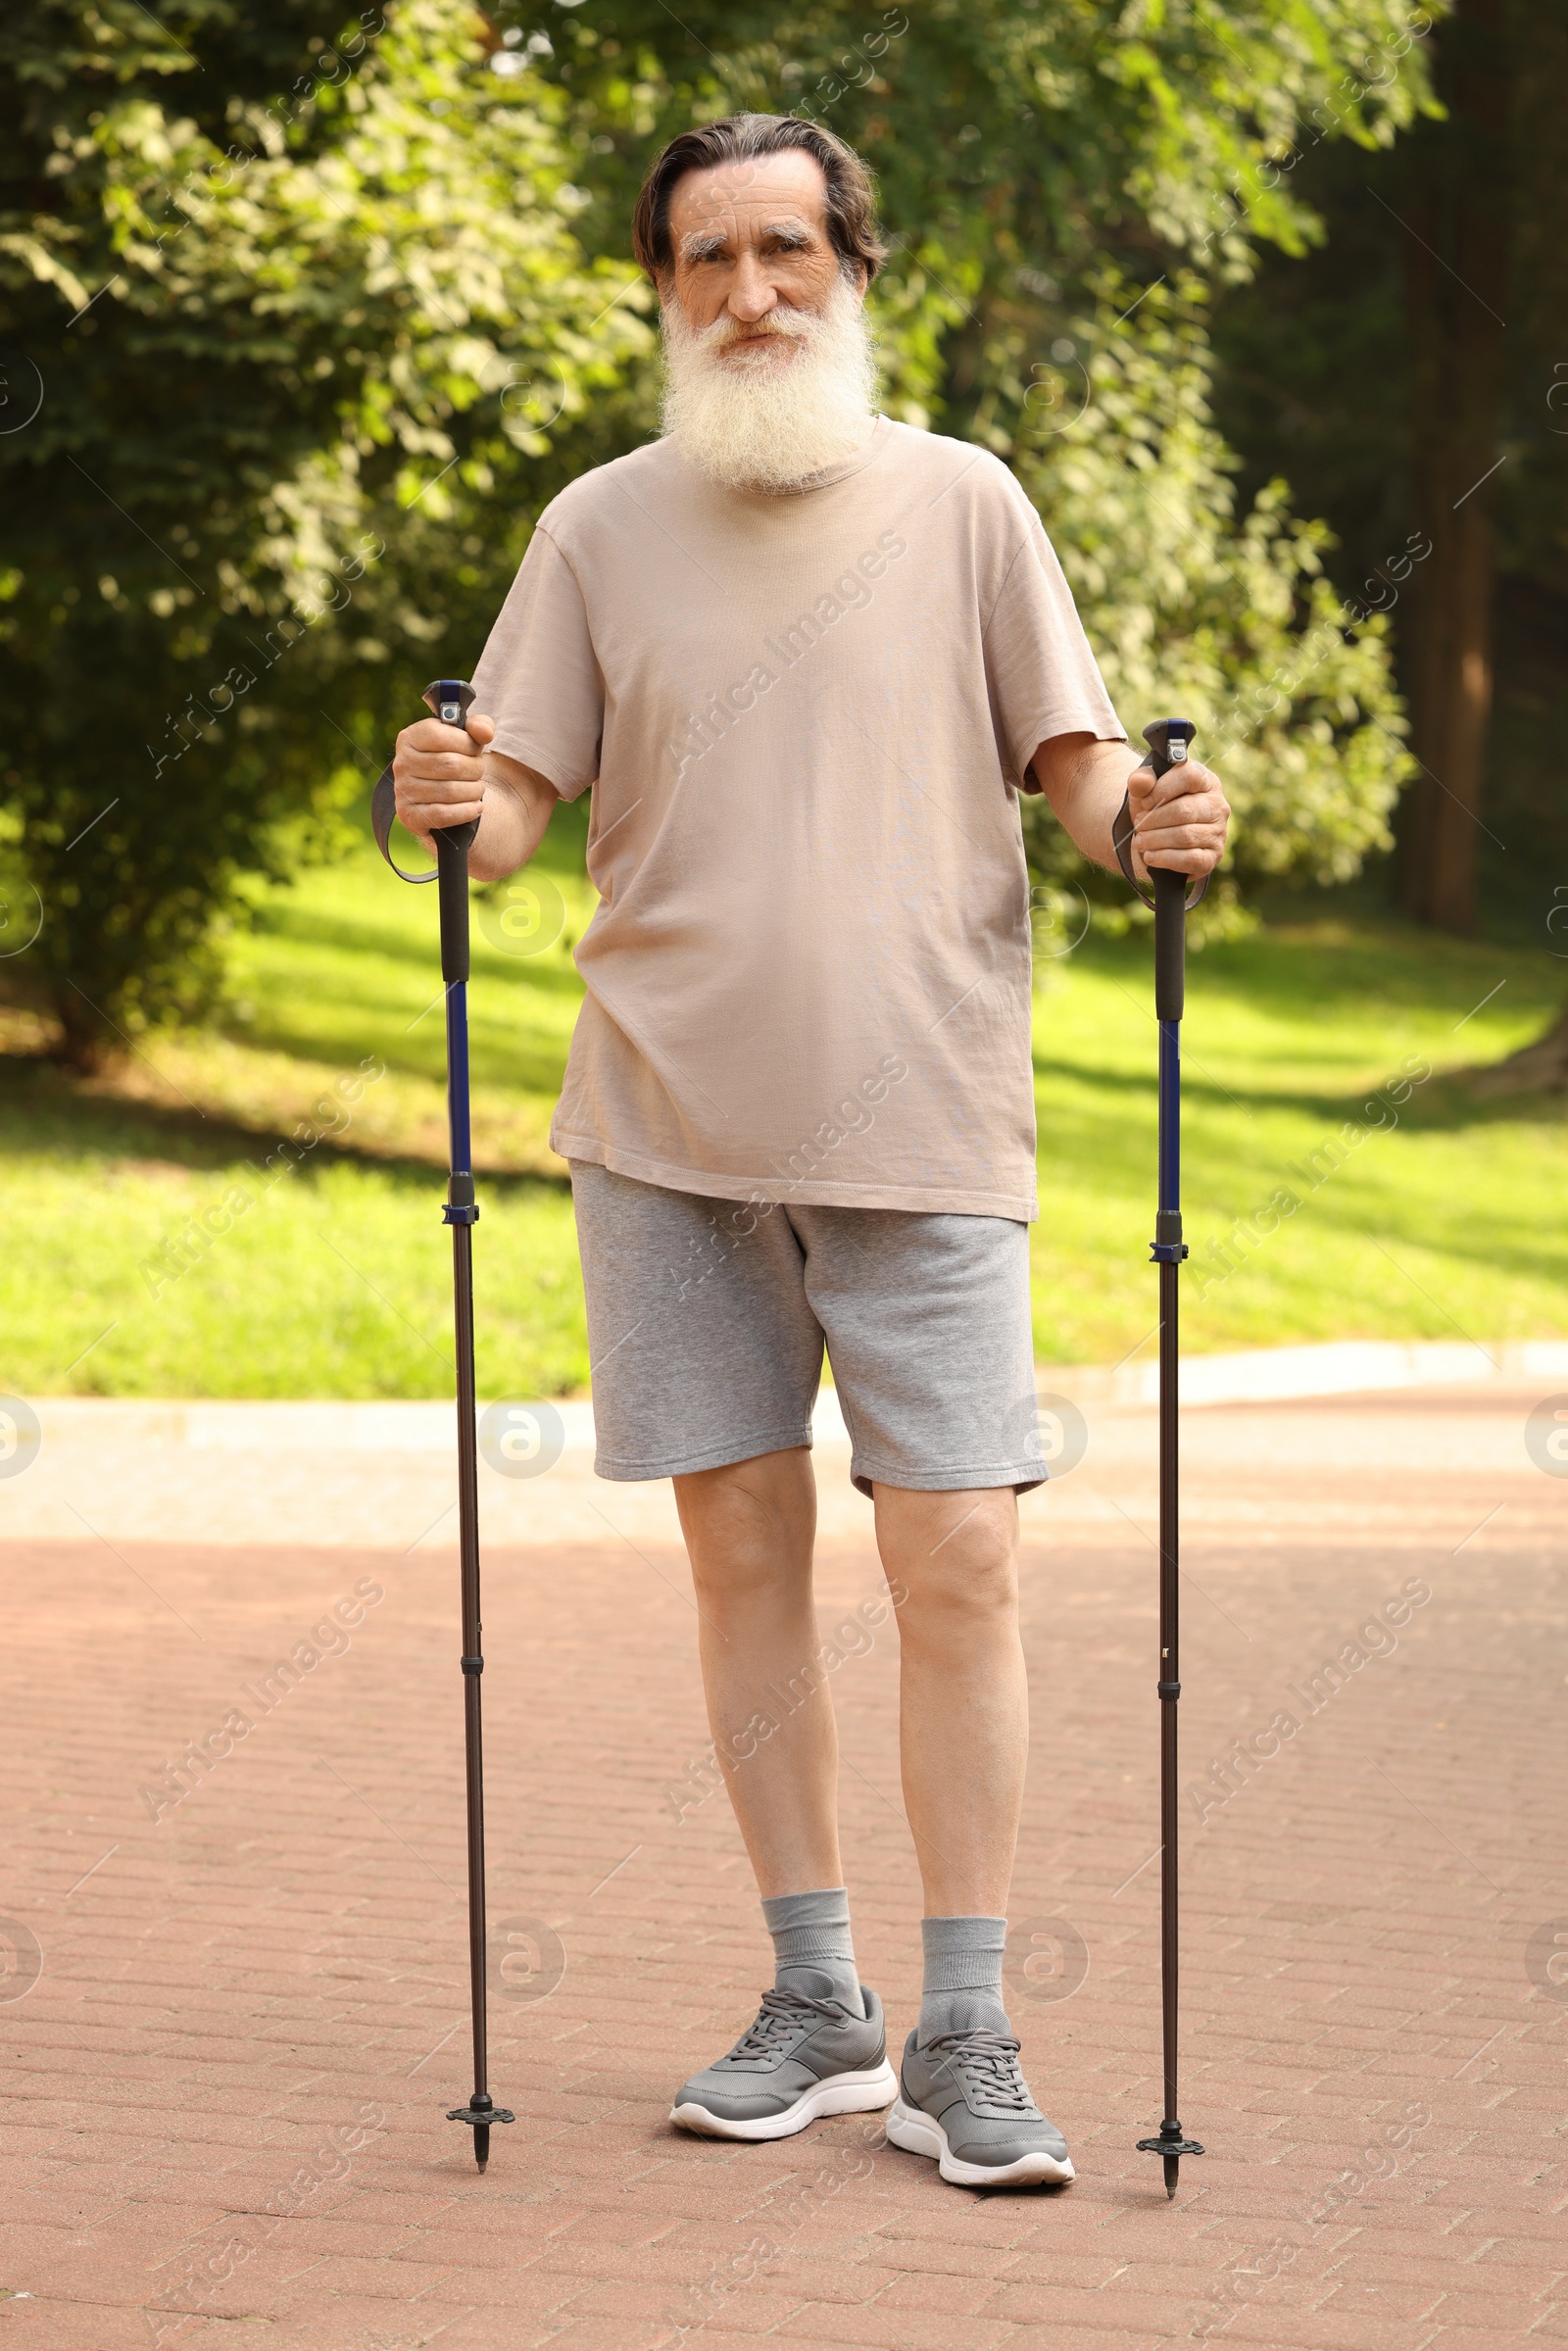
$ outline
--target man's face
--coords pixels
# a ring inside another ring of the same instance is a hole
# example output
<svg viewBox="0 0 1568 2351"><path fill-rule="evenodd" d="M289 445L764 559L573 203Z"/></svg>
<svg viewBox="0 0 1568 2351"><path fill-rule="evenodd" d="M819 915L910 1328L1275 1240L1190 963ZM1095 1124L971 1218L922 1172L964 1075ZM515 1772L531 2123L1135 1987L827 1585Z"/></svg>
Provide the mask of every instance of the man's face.
<svg viewBox="0 0 1568 2351"><path fill-rule="evenodd" d="M675 300L694 333L716 328L711 347L725 364L745 368L790 366L800 350L799 338L768 324L772 313L823 315L844 278L826 224L826 183L816 159L798 149L687 173L675 185L668 214L673 268L660 291L666 304Z"/></svg>

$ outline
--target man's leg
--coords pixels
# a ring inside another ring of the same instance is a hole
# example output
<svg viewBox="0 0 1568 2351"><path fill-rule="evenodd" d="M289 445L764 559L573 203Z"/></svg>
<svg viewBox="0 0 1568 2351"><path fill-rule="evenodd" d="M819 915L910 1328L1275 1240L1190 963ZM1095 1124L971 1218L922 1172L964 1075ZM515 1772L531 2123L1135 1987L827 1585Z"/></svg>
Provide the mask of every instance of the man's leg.
<svg viewBox="0 0 1568 2351"><path fill-rule="evenodd" d="M837 1827L837 1742L830 1691L815 1660L819 1642L812 1598L815 1488L809 1451L796 1448L674 1479L675 1498L691 1560L700 1620L699 1645L710 1726L741 1832L763 1898L842 1885Z"/></svg>
<svg viewBox="0 0 1568 2351"><path fill-rule="evenodd" d="M905 1801L920 1866L926 1918L1004 1917L1015 1847L1028 1748L1027 1681L1018 1624L1018 1519L1015 1494L1009 1487L967 1493L910 1491L877 1483L874 1488L877 1538L882 1563L898 1605L901 1644L901 1750Z"/></svg>
<svg viewBox="0 0 1568 2351"><path fill-rule="evenodd" d="M727 2055L691 2078L676 2094L671 2119L705 2133L751 2140L784 2137L821 2115L885 2107L898 2087L886 2054L881 2003L858 1982L835 1828L836 1755L831 1704L819 1668L810 1581L815 1500L809 1454L811 1409L820 1375L824 1334L805 1295L805 1251L782 1208L701 1197L647 1184L593 1163L573 1161L572 1180L587 1309L599 1475L632 1482L671 1477L694 1567L702 1657L715 1749L759 1880L777 1971L755 2021Z"/></svg>
<svg viewBox="0 0 1568 2351"><path fill-rule="evenodd" d="M901 1737L905 1797L923 1881L925 1979L919 2027L906 2045L899 2097L887 2124L892 2143L937 2159L944 2178L966 2185L1061 2183L1074 2176L1065 2140L1037 2107L1023 2078L1002 1992L1006 1902L1022 1800L1028 1739L1026 1674L1017 1619L1018 1508L1012 1488L921 1493L874 1482L878 1546L899 1609L902 1651Z"/></svg>
<svg viewBox="0 0 1568 2351"><path fill-rule="evenodd" d="M704 1682L715 1751L753 1865L775 1948L776 1975L756 2021L726 2057L690 2080L677 2094L671 2118L691 2130L737 2138L769 2139L793 2133L817 2116L886 2107L898 2086L886 2054L880 2002L858 1982L837 1837L837 1744L830 1693L821 1668L810 1580L816 1494L808 1450L797 1446L674 1479L676 1500L693 1568Z"/></svg>

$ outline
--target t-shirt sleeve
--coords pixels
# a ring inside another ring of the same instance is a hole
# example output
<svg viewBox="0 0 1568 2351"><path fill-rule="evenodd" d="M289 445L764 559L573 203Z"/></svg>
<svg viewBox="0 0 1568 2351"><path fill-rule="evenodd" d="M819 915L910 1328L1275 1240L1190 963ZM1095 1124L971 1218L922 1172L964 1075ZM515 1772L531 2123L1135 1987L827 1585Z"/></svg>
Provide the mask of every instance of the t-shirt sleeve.
<svg viewBox="0 0 1568 2351"><path fill-rule="evenodd" d="M514 581L488 639L473 676L477 710L495 720L494 749L543 775L565 801L575 800L598 776L604 713L604 682L593 645L581 589L572 568L548 531L541 525L534 532Z"/></svg>
<svg viewBox="0 0 1568 2351"><path fill-rule="evenodd" d="M1087 733L1099 739L1126 741L1081 623L1062 568L1038 517L1020 497L1025 514L1025 540L1010 563L985 630L986 662L999 742L1008 779L1026 793L1041 790L1027 765L1040 744L1064 733Z"/></svg>

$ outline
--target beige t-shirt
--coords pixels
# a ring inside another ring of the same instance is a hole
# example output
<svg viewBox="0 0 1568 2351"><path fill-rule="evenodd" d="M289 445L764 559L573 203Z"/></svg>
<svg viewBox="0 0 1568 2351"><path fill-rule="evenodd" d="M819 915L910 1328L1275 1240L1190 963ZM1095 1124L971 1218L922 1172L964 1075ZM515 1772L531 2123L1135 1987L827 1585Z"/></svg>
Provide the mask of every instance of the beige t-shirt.
<svg viewBox="0 0 1568 2351"><path fill-rule="evenodd" d="M882 418L862 451L793 495L737 493L712 486L662 440L584 475L546 508L474 676L478 709L496 719L495 749L542 773L567 801L594 786L587 862L602 901L574 956L587 988L550 1138L557 1151L666 1188L729 1199L1035 1217L1028 889L1016 794L1037 745L1064 731L1123 738L1045 530L1009 471L988 452Z"/></svg>

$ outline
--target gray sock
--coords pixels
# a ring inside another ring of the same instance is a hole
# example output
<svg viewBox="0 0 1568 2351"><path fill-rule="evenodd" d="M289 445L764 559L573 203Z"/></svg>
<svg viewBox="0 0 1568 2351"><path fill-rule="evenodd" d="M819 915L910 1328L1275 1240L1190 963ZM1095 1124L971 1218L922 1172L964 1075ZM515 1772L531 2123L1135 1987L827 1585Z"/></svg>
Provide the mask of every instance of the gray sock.
<svg viewBox="0 0 1568 2351"><path fill-rule="evenodd" d="M762 1899L764 1918L775 1947L775 1986L815 1998L832 1998L855 2017L864 2017L864 2009L853 1948L847 1888L812 1890Z"/></svg>
<svg viewBox="0 0 1568 2351"><path fill-rule="evenodd" d="M1002 1977L1006 1922L1003 1917L961 1916L927 1918L921 1922L924 1956L923 1989L917 2040L924 2047L939 2033L986 2029L1008 2033L1010 2028L1003 2001Z"/></svg>

